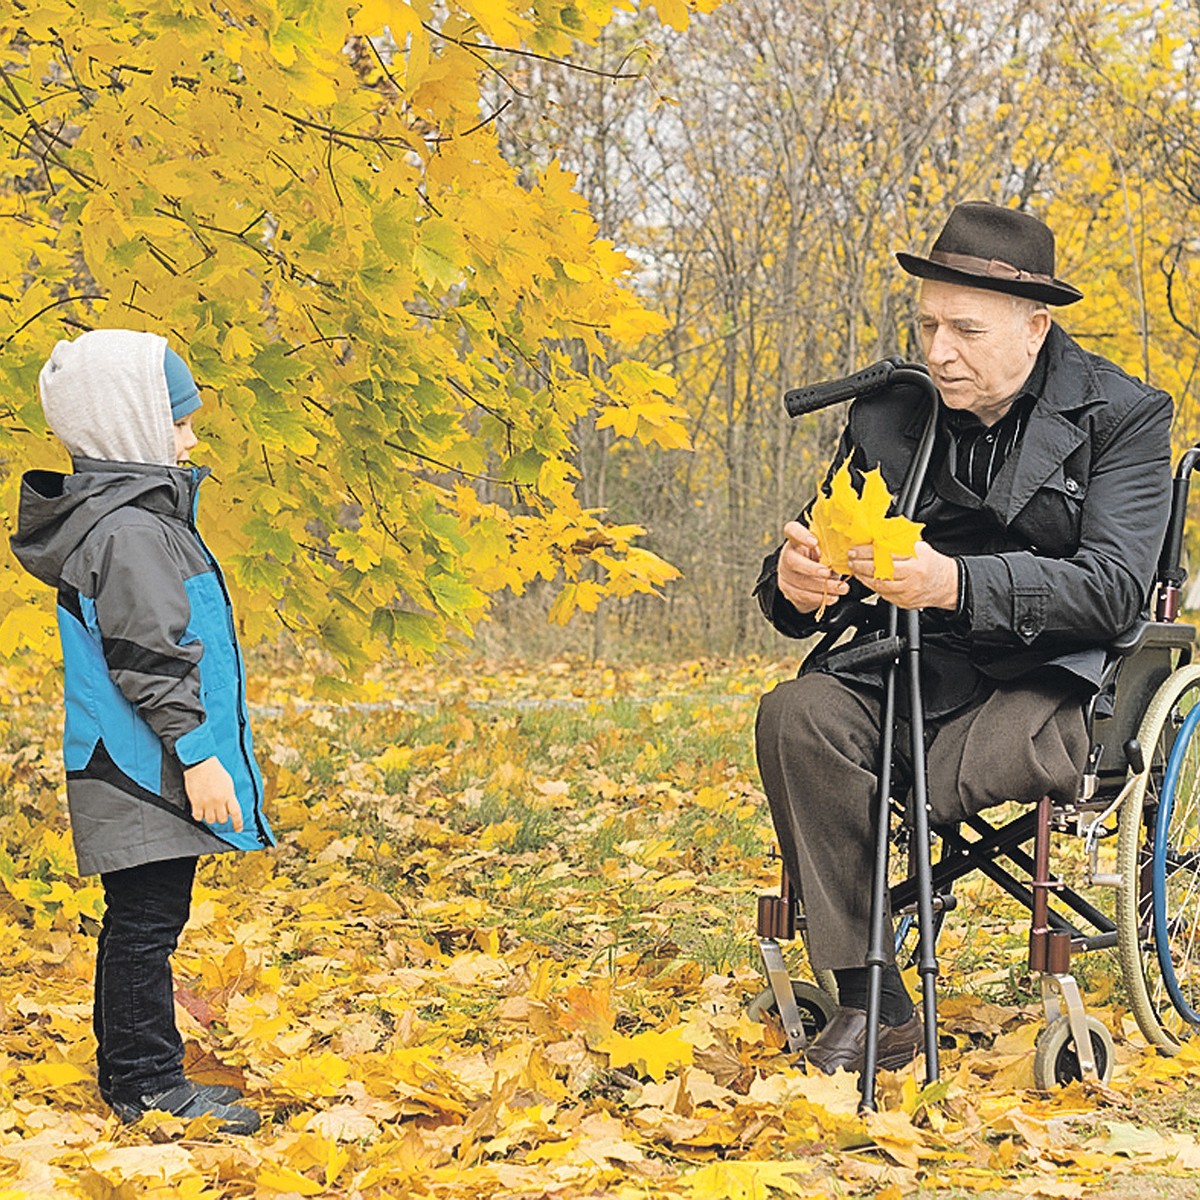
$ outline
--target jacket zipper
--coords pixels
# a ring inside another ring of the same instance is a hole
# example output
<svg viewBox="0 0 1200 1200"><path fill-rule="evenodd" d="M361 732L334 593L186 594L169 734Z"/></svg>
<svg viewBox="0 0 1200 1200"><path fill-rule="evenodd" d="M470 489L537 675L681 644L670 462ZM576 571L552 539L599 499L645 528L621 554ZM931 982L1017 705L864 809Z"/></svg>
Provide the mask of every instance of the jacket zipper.
<svg viewBox="0 0 1200 1200"><path fill-rule="evenodd" d="M270 845L262 820L262 796L258 787L256 771L246 747L246 698L244 692L244 663L233 620L232 601L225 583L220 565L201 537L196 522L198 503L198 489L200 478L194 467L189 523L191 530L212 568L221 590L225 605L225 613L235 651L238 673L238 692L237 715L239 730L239 749L247 767L254 794L253 814L259 843L265 847Z"/></svg>

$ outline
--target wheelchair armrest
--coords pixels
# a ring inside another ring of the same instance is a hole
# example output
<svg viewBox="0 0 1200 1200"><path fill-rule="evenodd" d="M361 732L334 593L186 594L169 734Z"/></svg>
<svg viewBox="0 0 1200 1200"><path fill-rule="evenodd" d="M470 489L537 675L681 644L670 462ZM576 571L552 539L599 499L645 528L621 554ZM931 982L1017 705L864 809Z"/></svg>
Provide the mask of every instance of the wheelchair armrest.
<svg viewBox="0 0 1200 1200"><path fill-rule="evenodd" d="M1110 642L1106 649L1110 659L1127 657L1147 646L1178 648L1190 648L1196 640L1196 630L1191 624L1144 621L1138 622Z"/></svg>

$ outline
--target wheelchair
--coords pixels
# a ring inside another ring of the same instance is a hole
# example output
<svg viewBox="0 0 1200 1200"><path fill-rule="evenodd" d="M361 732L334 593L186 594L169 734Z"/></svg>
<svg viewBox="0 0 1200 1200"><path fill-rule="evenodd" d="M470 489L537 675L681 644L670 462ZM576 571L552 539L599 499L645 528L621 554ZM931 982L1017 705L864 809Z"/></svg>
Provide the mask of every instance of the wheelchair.
<svg viewBox="0 0 1200 1200"><path fill-rule="evenodd" d="M926 1082L939 1078L935 947L942 920L957 905L954 883L978 871L1030 912L1029 974L1039 980L1046 1021L1034 1047L1034 1083L1044 1091L1080 1078L1108 1082L1114 1063L1113 1037L1103 1022L1088 1014L1070 964L1075 954L1115 946L1130 1007L1147 1042L1170 1056L1200 1028L1200 664L1192 661L1197 630L1177 620L1185 574L1180 565L1190 478L1200 459L1199 445L1183 454L1174 473L1170 519L1159 560L1152 619L1140 623L1110 645L1104 677L1087 713L1090 749L1077 796L1067 805L1045 798L1003 825L976 815L956 826L930 827L926 811L919 683L920 614L891 612L887 636L843 652L885 666L884 735L879 779L873 911L875 934L866 961L873 974L868 1007L868 1040L860 1085L862 1110L875 1109L875 1047L883 939L893 935L898 962L917 965L923 988ZM748 1006L752 1018L780 1021L789 1053L798 1054L828 1021L837 1002L832 972L817 972L814 982L790 979L780 943L804 933L798 895L784 869L779 893L758 897L757 939L767 986ZM920 386L931 395L926 434L897 500L897 508L911 517L932 449L938 396L924 368L891 358L847 378L790 392L784 399L792 416L899 384ZM891 719L894 709L893 674L903 665L908 667L914 760L911 809L891 793ZM1056 833L1083 839L1082 878L1070 883L1051 872L1052 842ZM842 620L824 635L814 654L835 646L853 621ZM890 864L892 844L907 843L909 866L898 871ZM1101 845L1116 837L1115 864L1101 863ZM1108 901L1086 899L1079 888L1107 890ZM885 890L896 927L885 931Z"/></svg>

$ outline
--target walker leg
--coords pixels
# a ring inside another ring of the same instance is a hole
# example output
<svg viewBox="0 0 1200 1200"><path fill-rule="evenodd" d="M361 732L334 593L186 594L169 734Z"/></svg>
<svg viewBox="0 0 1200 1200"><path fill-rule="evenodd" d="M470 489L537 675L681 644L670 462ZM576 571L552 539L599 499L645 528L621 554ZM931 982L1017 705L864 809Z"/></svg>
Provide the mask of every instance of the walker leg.
<svg viewBox="0 0 1200 1200"><path fill-rule="evenodd" d="M863 1068L860 1078L860 1112L877 1111L876 1084L882 975L889 960L886 950L886 941L890 933L887 927L886 917L890 839L890 802L892 786L895 711L896 664L892 662L884 666L884 696L881 711L881 738L876 798L875 854L873 867L868 949L865 958L867 972L867 1002ZM893 606L889 613L889 635L894 635L898 626L898 612Z"/></svg>

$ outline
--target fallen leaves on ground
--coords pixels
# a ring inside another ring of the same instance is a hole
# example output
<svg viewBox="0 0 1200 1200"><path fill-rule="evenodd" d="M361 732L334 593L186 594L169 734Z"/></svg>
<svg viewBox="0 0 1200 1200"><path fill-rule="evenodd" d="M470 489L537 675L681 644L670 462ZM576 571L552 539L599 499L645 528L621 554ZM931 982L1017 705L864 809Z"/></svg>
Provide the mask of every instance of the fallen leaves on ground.
<svg viewBox="0 0 1200 1200"><path fill-rule="evenodd" d="M101 901L95 881L74 879L58 754L58 709L32 677L9 676L10 709L0 722L4 816L0 885L0 1197L378 1197L738 1200L846 1195L1116 1196L1123 1177L1186 1178L1200 1166L1193 1089L1200 1052L1160 1060L1143 1045L1110 982L1116 958L1093 955L1084 974L1098 1016L1118 1034L1118 1065L1110 1088L1073 1084L1046 1096L1031 1089L1029 1051L1042 1017L1024 970L1021 917L972 884L943 932L942 1079L926 1087L920 1068L880 1076L881 1112L860 1117L854 1078L805 1074L781 1052L782 1031L747 1019L746 1004L762 987L752 936L755 893L776 882L769 821L751 764L755 698L795 666L750 661L633 669L564 663L381 671L361 683L356 704L325 704L313 678L255 671L256 730L280 850L206 860L198 879L192 920L176 957L178 1016L195 1078L243 1086L266 1120L260 1136L236 1140L162 1114L122 1127L96 1093L90 1008L94 940Z"/></svg>

